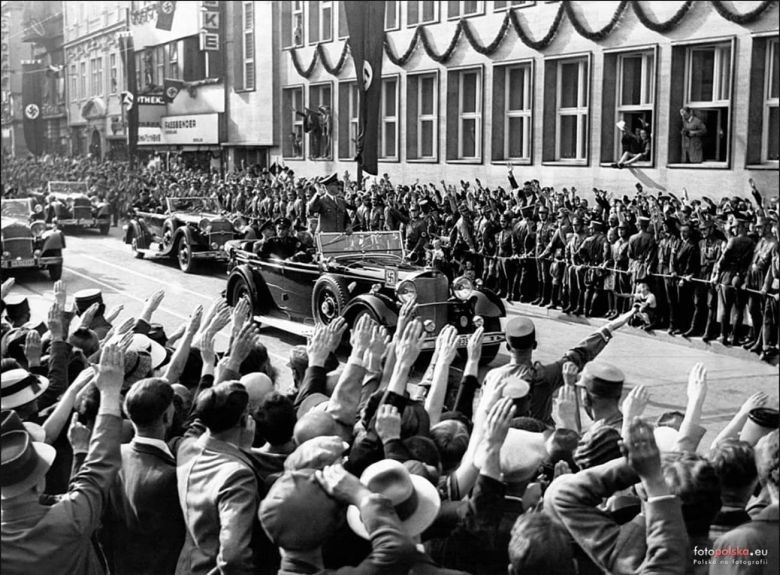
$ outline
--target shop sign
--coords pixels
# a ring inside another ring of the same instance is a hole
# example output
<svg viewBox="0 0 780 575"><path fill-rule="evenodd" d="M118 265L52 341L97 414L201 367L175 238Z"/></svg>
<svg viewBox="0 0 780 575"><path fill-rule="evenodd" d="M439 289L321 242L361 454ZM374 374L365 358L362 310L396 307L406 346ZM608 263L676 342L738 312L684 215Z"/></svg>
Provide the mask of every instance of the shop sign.
<svg viewBox="0 0 780 575"><path fill-rule="evenodd" d="M161 117L160 125L164 144L184 145L191 144L219 144L218 133L218 113L209 114L170 116Z"/></svg>

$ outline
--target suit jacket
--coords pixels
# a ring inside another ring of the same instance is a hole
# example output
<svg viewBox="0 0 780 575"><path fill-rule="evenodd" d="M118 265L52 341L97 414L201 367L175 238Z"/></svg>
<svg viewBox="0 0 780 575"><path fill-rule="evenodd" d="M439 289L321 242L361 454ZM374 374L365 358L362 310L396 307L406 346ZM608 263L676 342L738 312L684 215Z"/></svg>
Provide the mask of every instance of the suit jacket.
<svg viewBox="0 0 780 575"><path fill-rule="evenodd" d="M119 575L140 575L173 574L184 542L184 522L177 492L176 462L171 455L152 445L132 442L121 446L122 465L109 493L109 502L104 518L104 527L101 540L112 573Z"/></svg>
<svg viewBox="0 0 780 575"><path fill-rule="evenodd" d="M714 564L710 566L710 575L726 574L731 575L767 575L776 573L778 564L780 560L780 509L776 503L767 507L750 521L726 533L715 541L713 548L743 548L766 551L768 554L752 558L766 560L766 565L735 565L729 564L731 558L724 558L728 561L726 565Z"/></svg>
<svg viewBox="0 0 780 575"><path fill-rule="evenodd" d="M80 471L76 474L66 495L50 506L10 500L3 501L0 546L3 574L13 575L74 573L90 575L103 575L104 570L96 552L92 537L100 522L109 489L120 466L120 446L121 418L115 415L98 414L86 460Z"/></svg>
<svg viewBox="0 0 780 575"><path fill-rule="evenodd" d="M327 194L316 194L308 203L307 210L310 215L319 214L319 219L318 232L338 232L342 233L346 231L349 222L345 200L339 196L332 197Z"/></svg>
<svg viewBox="0 0 780 575"><path fill-rule="evenodd" d="M633 574L683 575L693 564L689 555L689 542L679 499L673 496L655 498L646 503L644 512L628 523L620 525L605 511L597 507L603 500L617 491L627 488L640 480L635 472L620 458L578 473L559 477L548 488L544 497L544 510L561 522L575 541L601 569L614 575Z"/></svg>
<svg viewBox="0 0 780 575"><path fill-rule="evenodd" d="M235 446L217 439L208 432L198 438L185 437L179 444L176 452L178 493L186 528L185 542L180 554L176 570L179 575L213 575L224 573L253 575L256 571L253 556L253 534L260 497L258 490L258 482L249 458Z"/></svg>

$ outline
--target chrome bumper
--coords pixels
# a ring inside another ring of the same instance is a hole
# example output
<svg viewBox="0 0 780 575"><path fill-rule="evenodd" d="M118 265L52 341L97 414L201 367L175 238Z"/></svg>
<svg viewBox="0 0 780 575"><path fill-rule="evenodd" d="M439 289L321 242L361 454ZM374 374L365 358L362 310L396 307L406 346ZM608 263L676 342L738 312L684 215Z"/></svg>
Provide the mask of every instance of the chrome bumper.
<svg viewBox="0 0 780 575"><path fill-rule="evenodd" d="M227 261L228 257L227 253L221 250L211 250L207 251L192 251L190 256L194 259L212 260L221 261Z"/></svg>
<svg viewBox="0 0 780 575"><path fill-rule="evenodd" d="M483 346L488 345L500 344L500 343L505 341L505 334L502 332L491 332L483 334ZM429 337L424 340L422 347L423 350L430 350L435 348L436 341L437 337ZM472 334L462 334L458 336L457 345L458 348L464 348L468 345L468 341Z"/></svg>
<svg viewBox="0 0 780 575"><path fill-rule="evenodd" d="M9 258L4 258L1 265L2 269L13 269L36 268L42 268L46 266L60 264L64 259L60 256L52 256L54 257L22 258L11 259Z"/></svg>
<svg viewBox="0 0 780 575"><path fill-rule="evenodd" d="M102 224L110 224L110 216L103 216L105 217L93 218L82 218L60 219L56 220L59 226L74 226L93 227L97 227Z"/></svg>

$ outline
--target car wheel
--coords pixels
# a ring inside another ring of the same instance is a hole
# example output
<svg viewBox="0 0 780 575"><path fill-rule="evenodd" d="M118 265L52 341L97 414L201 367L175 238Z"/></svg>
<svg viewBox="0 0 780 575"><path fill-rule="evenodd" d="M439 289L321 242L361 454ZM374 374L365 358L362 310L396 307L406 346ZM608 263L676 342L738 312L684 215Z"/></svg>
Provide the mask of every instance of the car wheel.
<svg viewBox="0 0 780 575"><path fill-rule="evenodd" d="M138 259L143 259L144 255L143 252L139 251L137 244L137 239L135 235L131 238L131 247L134 257Z"/></svg>
<svg viewBox="0 0 780 575"><path fill-rule="evenodd" d="M482 352L480 360L480 365L487 365L493 361L499 352L501 344L499 343L483 346ZM487 333L501 331L501 327L500 318L496 317L486 317L484 320L484 331Z"/></svg>
<svg viewBox="0 0 780 575"><path fill-rule="evenodd" d="M61 279L63 268L62 262L48 266L48 270L51 281L57 281Z"/></svg>
<svg viewBox="0 0 780 575"><path fill-rule="evenodd" d="M328 275L324 275L316 281L312 295L312 314L316 323L328 324L343 313L348 300L348 291L346 281L338 276Z"/></svg>
<svg viewBox="0 0 780 575"><path fill-rule="evenodd" d="M192 256L191 248L186 236L182 235L178 242L177 257L180 269L186 273L192 273L194 270L194 263Z"/></svg>
<svg viewBox="0 0 780 575"><path fill-rule="evenodd" d="M100 224L99 227L99 231L101 235L108 235L108 234L110 230L110 224Z"/></svg>
<svg viewBox="0 0 780 575"><path fill-rule="evenodd" d="M235 307L242 298L248 300L250 313L253 317L255 308L249 287L243 278L236 280L231 291L231 298L232 306Z"/></svg>

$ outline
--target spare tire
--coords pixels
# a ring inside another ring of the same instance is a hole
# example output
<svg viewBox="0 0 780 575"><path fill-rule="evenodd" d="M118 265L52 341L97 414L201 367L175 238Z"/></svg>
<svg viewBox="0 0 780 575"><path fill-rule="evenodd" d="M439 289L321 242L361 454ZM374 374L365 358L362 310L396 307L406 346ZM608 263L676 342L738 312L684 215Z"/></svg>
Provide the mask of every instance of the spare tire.
<svg viewBox="0 0 780 575"><path fill-rule="evenodd" d="M341 277L330 274L326 274L318 278L314 286L312 294L312 315L316 323L328 324L343 313L348 301L348 290L346 281Z"/></svg>

